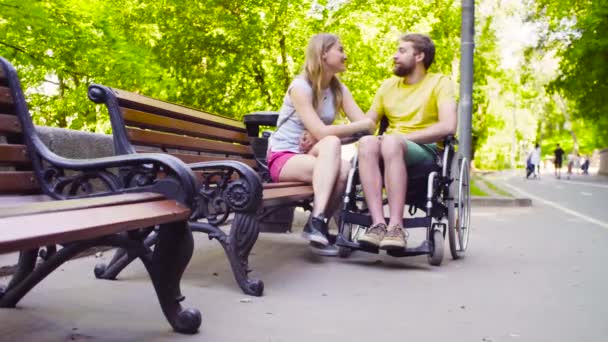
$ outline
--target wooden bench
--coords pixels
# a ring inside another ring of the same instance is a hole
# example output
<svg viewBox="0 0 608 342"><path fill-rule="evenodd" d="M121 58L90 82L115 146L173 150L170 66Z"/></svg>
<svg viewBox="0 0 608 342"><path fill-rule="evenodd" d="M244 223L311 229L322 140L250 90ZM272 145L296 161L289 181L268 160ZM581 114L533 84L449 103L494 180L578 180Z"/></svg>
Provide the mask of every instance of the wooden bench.
<svg viewBox="0 0 608 342"><path fill-rule="evenodd" d="M206 233L220 242L227 254L237 282L245 293L260 296L263 292L263 282L249 277L249 254L258 237L260 226L265 220L279 209L297 206L308 207L313 195L312 185L300 183L267 183L265 168L264 148L254 151L254 147L259 147L258 126L276 121L276 115L257 114L251 118L249 130L243 122L121 90L94 84L89 87L88 95L93 102L105 104L109 113L113 130L114 148L117 155L140 155L150 152L164 152L187 162L202 184L189 224L192 230ZM131 260L123 253L119 253L110 263L105 271L98 274L102 278L114 279ZM224 233L219 226L231 212L235 213L229 234Z"/></svg>
<svg viewBox="0 0 608 342"><path fill-rule="evenodd" d="M183 333L195 333L202 322L199 310L181 308L180 279L193 253L193 239L187 223L197 188L194 174L180 161L170 156L159 154L123 156L85 160L65 159L49 151L39 138L30 117L16 72L6 60L0 58L0 203L0 254L20 252L17 269L8 285L0 290L0 307L14 307L36 285L65 262L87 249L98 246L120 247L132 255L141 259L149 273L163 312L174 330ZM145 245L144 238L154 229L158 230L158 241L153 251Z"/></svg>

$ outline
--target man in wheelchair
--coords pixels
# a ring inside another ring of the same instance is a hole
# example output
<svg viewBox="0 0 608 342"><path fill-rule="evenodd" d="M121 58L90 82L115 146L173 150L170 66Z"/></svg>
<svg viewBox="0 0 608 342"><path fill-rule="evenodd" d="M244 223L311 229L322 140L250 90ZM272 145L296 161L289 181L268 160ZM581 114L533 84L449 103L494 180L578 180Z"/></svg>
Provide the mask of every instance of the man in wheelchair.
<svg viewBox="0 0 608 342"><path fill-rule="evenodd" d="M376 93L372 106L367 114L370 119L377 123L384 118L389 125L382 136L366 136L361 139L359 145L359 176L372 223L365 233L358 237L358 243L365 246L387 250L404 249L407 243L407 234L403 227L403 217L408 184L408 168L429 160L434 161L444 148L442 139L455 134L457 126L457 106L455 85L448 77L440 74L426 72L434 61L435 49L434 43L428 36L416 33L403 35L400 39L398 49L393 57L394 63L393 73L396 75L384 81ZM382 195L383 181L381 165L383 163L384 181L390 214L388 225L384 216Z"/></svg>

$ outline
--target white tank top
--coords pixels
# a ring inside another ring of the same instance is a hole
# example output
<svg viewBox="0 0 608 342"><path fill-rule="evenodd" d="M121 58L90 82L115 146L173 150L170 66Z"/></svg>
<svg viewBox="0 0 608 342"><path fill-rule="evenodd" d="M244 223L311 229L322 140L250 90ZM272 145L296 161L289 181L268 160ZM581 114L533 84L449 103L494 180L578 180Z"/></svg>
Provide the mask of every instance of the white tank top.
<svg viewBox="0 0 608 342"><path fill-rule="evenodd" d="M271 136L269 142L269 149L273 152L288 151L298 153L303 153L299 148L299 141L301 136L306 129L295 109L291 99L289 90L296 86L307 91L312 97L312 87L303 77L299 76L292 81L284 98L283 104L279 113L277 124L278 128ZM322 95L322 99L318 113L321 120L324 124L329 125L333 123L336 116L334 105L334 98L333 94L329 88L323 90Z"/></svg>

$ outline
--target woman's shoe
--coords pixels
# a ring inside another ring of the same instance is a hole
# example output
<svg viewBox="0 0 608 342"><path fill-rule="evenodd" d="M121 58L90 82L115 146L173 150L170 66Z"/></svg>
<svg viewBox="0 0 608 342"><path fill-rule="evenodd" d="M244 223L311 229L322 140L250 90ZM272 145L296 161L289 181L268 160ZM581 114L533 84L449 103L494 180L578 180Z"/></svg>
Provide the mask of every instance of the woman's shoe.
<svg viewBox="0 0 608 342"><path fill-rule="evenodd" d="M322 245L311 241L309 244L309 248L311 252L317 255L328 257L334 257L338 255L338 248L336 245L332 244L325 246Z"/></svg>
<svg viewBox="0 0 608 342"><path fill-rule="evenodd" d="M302 236L309 241L317 243L323 246L328 246L329 242L327 238L328 233L328 229L327 224L324 217L314 217L311 215L302 232Z"/></svg>

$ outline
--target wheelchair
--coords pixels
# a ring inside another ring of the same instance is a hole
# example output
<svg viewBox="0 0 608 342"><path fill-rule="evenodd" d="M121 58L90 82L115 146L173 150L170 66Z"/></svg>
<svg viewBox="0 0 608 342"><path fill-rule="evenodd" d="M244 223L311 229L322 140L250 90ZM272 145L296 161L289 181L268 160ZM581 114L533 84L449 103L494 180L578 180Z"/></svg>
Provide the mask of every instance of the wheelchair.
<svg viewBox="0 0 608 342"><path fill-rule="evenodd" d="M424 162L407 168L409 177L406 198L407 211L411 217L403 219L403 227L407 230L418 228L426 228L426 239L418 246L395 250L386 250L387 254L396 257L428 255L428 262L434 266L440 266L444 256L444 241L447 233L450 252L453 259L463 258L468 246L470 231L470 213L469 162L465 156L456 150L457 140L451 135L444 140L444 150L441 156L437 155L434 161ZM346 258L355 250L378 254L380 250L376 247L359 244L356 239L370 227L372 221L366 206L359 178L357 163L358 156L356 154L352 161L353 166L349 174L340 214L338 234L336 236L339 257ZM424 213L423 217L413 217L419 209ZM383 204L387 204L387 200L383 199Z"/></svg>

